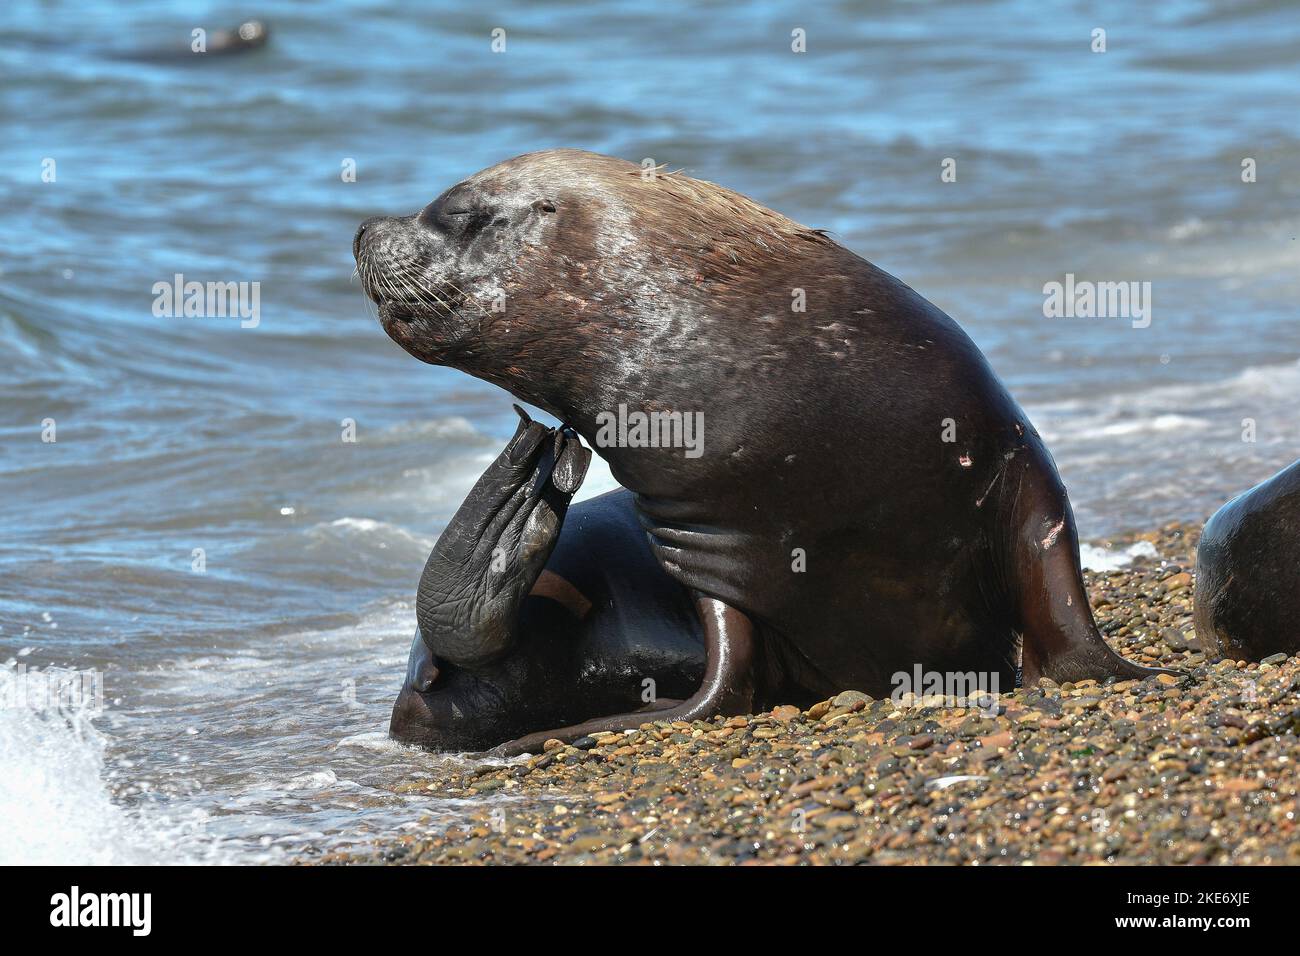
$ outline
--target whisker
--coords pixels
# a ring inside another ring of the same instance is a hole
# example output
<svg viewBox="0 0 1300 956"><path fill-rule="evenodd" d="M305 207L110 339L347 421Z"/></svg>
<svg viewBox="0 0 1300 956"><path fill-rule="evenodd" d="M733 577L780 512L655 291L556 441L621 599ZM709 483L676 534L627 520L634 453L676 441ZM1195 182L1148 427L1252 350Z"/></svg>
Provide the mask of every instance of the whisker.
<svg viewBox="0 0 1300 956"><path fill-rule="evenodd" d="M418 262L408 260L396 262L391 268L381 269L372 263L358 262L354 270L354 277L359 279L366 289L377 293L378 297L426 308L442 316L451 316L458 305L472 307L483 318L488 318L490 314L478 300L450 281L431 285ZM458 296L458 302L452 302L447 294L448 290Z"/></svg>

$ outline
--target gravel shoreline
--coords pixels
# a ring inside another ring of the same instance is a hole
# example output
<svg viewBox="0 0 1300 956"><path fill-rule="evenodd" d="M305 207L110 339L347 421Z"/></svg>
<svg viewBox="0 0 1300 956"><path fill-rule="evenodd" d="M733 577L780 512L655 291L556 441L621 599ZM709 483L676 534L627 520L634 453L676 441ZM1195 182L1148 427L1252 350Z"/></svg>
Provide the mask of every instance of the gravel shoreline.
<svg viewBox="0 0 1300 956"><path fill-rule="evenodd" d="M1100 686L1094 682L1021 688L1001 696L998 712L874 699L851 690L805 711L783 706L764 714L703 722L644 725L637 731L561 747L510 765L443 771L402 788L436 797L481 799L461 823L383 840L367 850L306 858L315 863L873 864L1300 863L1296 763L1300 758L1300 658L1275 657L1262 664L1206 660L1194 635L1191 613L1193 555L1198 528L1175 523L1153 533L1114 540L1115 547L1151 540L1159 554L1116 571L1086 574L1097 620L1112 645L1133 660L1177 668L1183 674Z"/></svg>

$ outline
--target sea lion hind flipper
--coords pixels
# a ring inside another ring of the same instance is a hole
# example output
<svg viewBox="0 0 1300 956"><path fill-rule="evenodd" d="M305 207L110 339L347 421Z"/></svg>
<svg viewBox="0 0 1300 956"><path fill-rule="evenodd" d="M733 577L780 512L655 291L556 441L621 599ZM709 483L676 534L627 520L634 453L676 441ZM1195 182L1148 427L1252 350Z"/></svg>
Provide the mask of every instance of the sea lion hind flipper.
<svg viewBox="0 0 1300 956"><path fill-rule="evenodd" d="M1009 578L1022 636L1022 683L1030 687L1044 676L1058 683L1091 679L1142 679L1176 671L1144 667L1121 656L1106 643L1095 623L1082 578L1077 533L1070 504L1054 468L1041 468L1028 460L1012 507L1013 537Z"/></svg>
<svg viewBox="0 0 1300 956"><path fill-rule="evenodd" d="M747 616L729 605L696 592L694 596L697 610L704 630L706 659L704 676L699 689L686 701L660 701L659 705L633 712L597 718L575 725L530 734L499 746L492 752L505 756L541 752L547 740L557 739L567 743L598 733L612 733L635 728L649 721L695 721L719 715L734 716L749 713L753 709L754 683L755 628Z"/></svg>

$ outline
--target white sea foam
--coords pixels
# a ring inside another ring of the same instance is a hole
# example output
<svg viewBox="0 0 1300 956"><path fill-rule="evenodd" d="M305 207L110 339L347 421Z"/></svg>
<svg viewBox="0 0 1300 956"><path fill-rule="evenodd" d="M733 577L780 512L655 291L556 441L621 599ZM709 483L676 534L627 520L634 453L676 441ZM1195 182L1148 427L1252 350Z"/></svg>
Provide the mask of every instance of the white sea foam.
<svg viewBox="0 0 1300 956"><path fill-rule="evenodd" d="M338 529L345 533L372 536L379 541L379 547L386 547L385 539L412 543L426 550L433 546L434 540L414 533L396 524L372 519L346 516L330 522L328 527Z"/></svg>
<svg viewBox="0 0 1300 956"><path fill-rule="evenodd" d="M59 710L37 709L24 704L23 676L11 662L0 667L0 698L6 705L0 709L0 820L0 865L117 865L192 862L177 845L178 828L191 833L202 822L192 817L182 826L167 824L131 811L116 802L107 783L113 774L106 762L107 737L95 725L91 702L67 701Z"/></svg>
<svg viewBox="0 0 1300 956"><path fill-rule="evenodd" d="M1110 549L1083 543L1080 548L1081 563L1084 569L1095 571L1106 571L1115 570L1128 565L1137 557L1157 557L1157 551L1150 541L1140 541L1124 549Z"/></svg>
<svg viewBox="0 0 1300 956"><path fill-rule="evenodd" d="M1205 420L1186 415L1166 413L1133 420L1116 422L1095 427L1091 434L1106 437L1113 437L1136 434L1144 432L1201 431L1212 426Z"/></svg>
<svg viewBox="0 0 1300 956"><path fill-rule="evenodd" d="M317 790L339 783L337 775L334 771L326 769L324 770L303 772L292 777L282 784L282 789L291 791L296 790Z"/></svg>
<svg viewBox="0 0 1300 956"><path fill-rule="evenodd" d="M1291 401L1300 389L1300 362L1249 367L1227 378L1192 384L1165 385L1143 391L1116 393L1100 399L1075 399L1031 406L1034 419L1053 423L1049 428L1039 427L1048 443L1060 441L1078 442L1093 438L1110 438L1156 432L1174 432L1206 429L1210 419L1222 419L1223 413L1238 408L1255 408L1261 400Z"/></svg>

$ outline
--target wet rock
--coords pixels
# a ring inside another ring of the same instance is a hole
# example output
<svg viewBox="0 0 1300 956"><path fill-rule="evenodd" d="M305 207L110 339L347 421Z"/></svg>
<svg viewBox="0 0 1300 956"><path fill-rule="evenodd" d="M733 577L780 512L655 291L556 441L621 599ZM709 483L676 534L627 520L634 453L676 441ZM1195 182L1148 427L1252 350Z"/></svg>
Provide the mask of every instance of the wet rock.
<svg viewBox="0 0 1300 956"><path fill-rule="evenodd" d="M833 708L839 708L860 709L864 706L872 702L872 697L858 691L851 690L842 692L832 699L831 703Z"/></svg>

